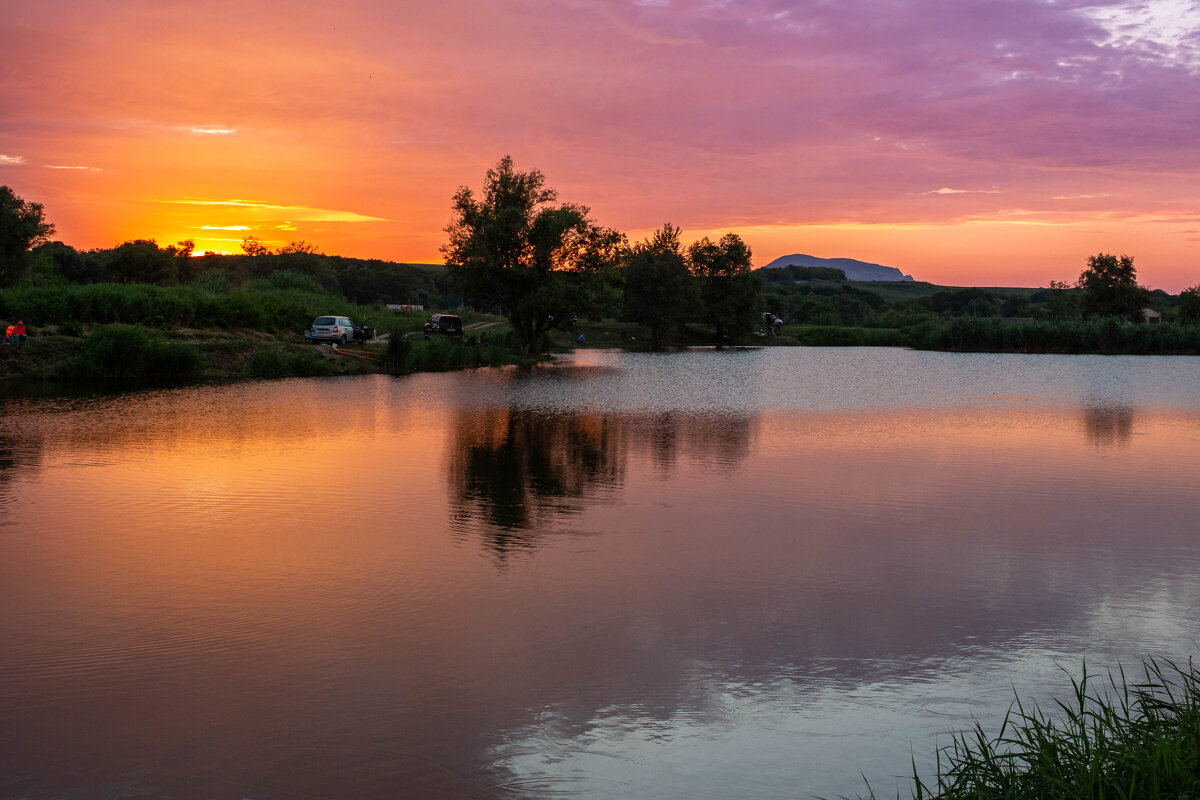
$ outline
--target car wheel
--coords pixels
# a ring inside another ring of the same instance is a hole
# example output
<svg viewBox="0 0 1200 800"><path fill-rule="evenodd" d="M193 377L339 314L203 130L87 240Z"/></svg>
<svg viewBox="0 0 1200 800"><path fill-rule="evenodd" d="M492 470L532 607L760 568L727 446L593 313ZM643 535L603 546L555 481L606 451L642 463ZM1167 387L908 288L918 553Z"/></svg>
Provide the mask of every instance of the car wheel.
<svg viewBox="0 0 1200 800"><path fill-rule="evenodd" d="M347 337L344 333L340 338L340 343L343 347L347 342Z"/></svg>

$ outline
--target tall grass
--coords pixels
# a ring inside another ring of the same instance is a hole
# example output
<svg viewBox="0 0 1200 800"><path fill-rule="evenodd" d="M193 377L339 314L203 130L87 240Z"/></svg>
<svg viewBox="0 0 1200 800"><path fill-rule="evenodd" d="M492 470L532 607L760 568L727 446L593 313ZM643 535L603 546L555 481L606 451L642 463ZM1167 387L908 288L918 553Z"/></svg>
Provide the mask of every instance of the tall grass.
<svg viewBox="0 0 1200 800"><path fill-rule="evenodd" d="M849 327L833 326L790 326L784 330L786 335L793 338L800 344L808 346L834 347L841 346L906 346L910 341L903 331L886 328Z"/></svg>
<svg viewBox="0 0 1200 800"><path fill-rule="evenodd" d="M323 357L310 345L292 346L273 344L257 351L251 360L249 366L250 376L259 378L310 377L339 374L338 364Z"/></svg>
<svg viewBox="0 0 1200 800"><path fill-rule="evenodd" d="M404 374L409 371L408 359L413 347L413 343L402 326L397 325L391 330L384 354L383 361L385 368L390 374L397 375Z"/></svg>
<svg viewBox="0 0 1200 800"><path fill-rule="evenodd" d="M518 363L523 359L512 341L512 335L508 334L483 343L469 343L458 337L436 336L429 339L411 339L412 347L406 358L406 369L413 372L430 371L442 371L487 366L496 366Z"/></svg>
<svg viewBox="0 0 1200 800"><path fill-rule="evenodd" d="M201 370L202 360L198 347L190 343L157 341L141 326L126 325L98 326L84 340L78 353L64 361L59 369L60 377L75 380L115 380L137 378L180 378L193 376Z"/></svg>
<svg viewBox="0 0 1200 800"><path fill-rule="evenodd" d="M1200 325L1166 322L1159 324L1129 324L1113 318L1099 318L1077 321L1040 321L1020 322L962 317L946 322L928 322L905 331L912 345L919 349L972 352L1068 353L1193 355L1200 354Z"/></svg>
<svg viewBox="0 0 1200 800"><path fill-rule="evenodd" d="M1200 797L1200 672L1189 663L1183 668L1170 660L1143 662L1141 675L1132 681L1122 670L1099 682L1084 669L1080 679L1071 678L1073 693L1068 701L1056 701L1050 711L1016 700L995 737L988 737L979 725L937 753L937 776L928 782L913 774L913 797L950 800L990 798L1020 800L1031 798L1183 799Z"/></svg>
<svg viewBox="0 0 1200 800"><path fill-rule="evenodd" d="M283 288L266 285L255 291L231 290L216 286L160 286L145 284L96 284L49 287L20 287L0 291L0 319L21 318L30 326L85 324L137 324L153 326L244 328L270 331L306 329L320 314L346 314L359 321L378 313L372 309L351 304L340 297L313 289L302 281L281 281Z"/></svg>

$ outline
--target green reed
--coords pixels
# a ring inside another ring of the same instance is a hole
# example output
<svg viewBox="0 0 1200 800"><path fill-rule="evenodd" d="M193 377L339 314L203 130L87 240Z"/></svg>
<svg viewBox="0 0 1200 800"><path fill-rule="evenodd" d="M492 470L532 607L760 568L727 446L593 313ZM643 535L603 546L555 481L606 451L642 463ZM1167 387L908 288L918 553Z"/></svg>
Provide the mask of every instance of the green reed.
<svg viewBox="0 0 1200 800"><path fill-rule="evenodd" d="M359 321L379 315L377 310L348 303L344 298L303 286L281 288L265 287L255 290L220 290L198 286L161 286L146 284L89 284L47 287L19 287L0 291L0 320L20 318L33 327L91 324L137 324L155 327L211 327L273 331L302 331L311 325L315 317L324 314L346 314Z"/></svg>
<svg viewBox="0 0 1200 800"><path fill-rule="evenodd" d="M1071 679L1073 694L1067 701L1056 701L1047 709L1015 700L994 738L988 736L980 725L955 737L953 743L937 752L935 778L921 779L914 762L912 797L958 800L1049 798L1142 799L1159 798L1177 800L1200 797L1200 672L1189 662L1184 668L1169 660L1150 660L1142 664L1141 675L1132 680L1122 669L1100 680L1086 672L1086 664L1080 677Z"/></svg>
<svg viewBox="0 0 1200 800"><path fill-rule="evenodd" d="M58 377L70 380L115 380L139 378L182 378L194 376L202 370L203 362L199 349L193 343L162 341L150 335L144 327L133 325L108 325L96 327L83 341L79 351L62 362L58 368Z"/></svg>
<svg viewBox="0 0 1200 800"><path fill-rule="evenodd" d="M1166 322L1160 324L1128 323L1111 317L1069 321L1011 321L995 319L961 317L948 321L931 321L904 330L910 344L919 349L967 352L986 352L1134 354L1200 354L1200 325Z"/></svg>

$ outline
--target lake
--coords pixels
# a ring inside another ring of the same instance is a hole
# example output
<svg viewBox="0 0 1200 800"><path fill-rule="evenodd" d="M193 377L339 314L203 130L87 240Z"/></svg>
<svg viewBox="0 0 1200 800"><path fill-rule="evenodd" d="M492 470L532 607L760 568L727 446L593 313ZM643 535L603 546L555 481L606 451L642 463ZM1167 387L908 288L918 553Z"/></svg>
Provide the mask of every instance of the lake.
<svg viewBox="0 0 1200 800"><path fill-rule="evenodd" d="M67 398L0 398L0 797L345 798L423 797L762 798L856 795L870 786L893 797L912 765L929 770L935 749L977 718L993 731L1016 692L1044 701L1070 692L1068 675L1164 656L1186 661L1200 640L1200 363L1196 358L945 354L886 349L775 348L654 354L583 351L535 369L246 383Z"/></svg>

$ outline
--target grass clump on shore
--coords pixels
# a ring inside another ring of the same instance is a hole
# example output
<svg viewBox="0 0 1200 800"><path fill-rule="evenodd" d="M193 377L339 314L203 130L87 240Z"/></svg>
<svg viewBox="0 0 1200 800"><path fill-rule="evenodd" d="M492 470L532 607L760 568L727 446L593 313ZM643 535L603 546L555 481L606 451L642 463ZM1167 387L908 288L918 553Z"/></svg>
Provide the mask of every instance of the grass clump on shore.
<svg viewBox="0 0 1200 800"><path fill-rule="evenodd" d="M1092 798L1182 799L1200 797L1200 672L1189 661L1186 669L1169 660L1143 662L1141 679L1131 680L1122 671L1098 682L1084 670L1081 678L1072 680L1073 698L1056 702L1050 712L1015 701L995 738L988 738L979 724L937 753L937 775L929 784L914 774L913 798L973 799Z"/></svg>
<svg viewBox="0 0 1200 800"><path fill-rule="evenodd" d="M417 372L453 370L487 366L498 366L519 363L523 360L513 343L511 334L504 334L484 342L469 342L460 337L435 336L427 340L413 338L411 349L406 357L405 370Z"/></svg>
<svg viewBox="0 0 1200 800"><path fill-rule="evenodd" d="M344 374L348 365L322 357L312 345L291 345L276 343L256 351L249 362L248 371L251 377L263 379L294 377L315 377Z"/></svg>
<svg viewBox="0 0 1200 800"><path fill-rule="evenodd" d="M151 337L145 328L135 325L109 325L96 327L83 341L78 353L63 362L60 369L61 377L74 380L116 380L136 378L182 378L194 376L200 372L203 362L198 348L191 343L159 341Z"/></svg>

